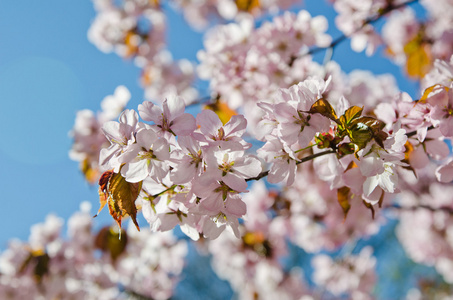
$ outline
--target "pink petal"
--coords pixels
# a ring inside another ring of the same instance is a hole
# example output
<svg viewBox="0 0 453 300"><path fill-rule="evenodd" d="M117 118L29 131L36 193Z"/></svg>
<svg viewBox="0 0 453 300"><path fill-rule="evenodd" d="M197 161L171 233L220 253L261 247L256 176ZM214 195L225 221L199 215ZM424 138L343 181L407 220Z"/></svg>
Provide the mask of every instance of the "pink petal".
<svg viewBox="0 0 453 300"><path fill-rule="evenodd" d="M246 214L247 210L246 204L242 201L240 197L229 197L225 203L226 213L229 214L233 215L235 217L241 217Z"/></svg>
<svg viewBox="0 0 453 300"><path fill-rule="evenodd" d="M149 101L144 101L143 103L138 106L139 114L140 112L140 117L145 121L149 121L153 122L157 124L161 124L162 122L162 110L151 102Z"/></svg>
<svg viewBox="0 0 453 300"><path fill-rule="evenodd" d="M185 136L189 135L195 131L196 127L196 120L191 114L185 113L174 119L171 123L171 130L177 135Z"/></svg>
<svg viewBox="0 0 453 300"><path fill-rule="evenodd" d="M230 135L238 136L242 136L246 129L247 123L247 122L244 116L240 115L233 115L229 121L224 125L225 136L232 136Z"/></svg>
<svg viewBox="0 0 453 300"><path fill-rule="evenodd" d="M447 117L447 118L442 120L439 127L442 134L446 137L453 137L453 117Z"/></svg>
<svg viewBox="0 0 453 300"><path fill-rule="evenodd" d="M139 160L141 161L133 162L129 163L123 166L121 170L121 174L125 177L126 181L133 183L139 182L143 180L149 175L148 166L148 160Z"/></svg>
<svg viewBox="0 0 453 300"><path fill-rule="evenodd" d="M245 192L247 189L247 184L245 180L241 178L240 179L237 175L230 173L228 173L220 179L232 189L238 192Z"/></svg>
<svg viewBox="0 0 453 300"><path fill-rule="evenodd" d="M218 116L213 111L209 110L203 110L202 112L198 114L196 119L197 125L198 125L200 126L200 130L206 135L213 137L217 136L218 132L218 128L219 130L223 125Z"/></svg>
<svg viewBox="0 0 453 300"><path fill-rule="evenodd" d="M446 183L453 181L453 161L450 161L447 165L441 166L440 167L436 169L435 173L438 180L438 181Z"/></svg>
<svg viewBox="0 0 453 300"><path fill-rule="evenodd" d="M184 100L180 97L175 95L169 95L163 104L164 111L164 115L167 117L167 120L171 121L180 116L184 113L185 108L185 104Z"/></svg>

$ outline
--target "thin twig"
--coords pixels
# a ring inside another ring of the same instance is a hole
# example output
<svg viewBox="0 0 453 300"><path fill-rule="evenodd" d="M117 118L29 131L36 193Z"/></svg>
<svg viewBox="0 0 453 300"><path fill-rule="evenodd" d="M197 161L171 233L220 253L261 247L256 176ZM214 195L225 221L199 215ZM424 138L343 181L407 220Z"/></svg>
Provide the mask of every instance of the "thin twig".
<svg viewBox="0 0 453 300"><path fill-rule="evenodd" d="M439 211L443 211L453 215L453 208L451 207L443 206L437 207L433 207L428 205L424 205L408 206L408 207L396 205L397 204L394 204L384 207L385 209L390 208L388 209L407 210L411 210L413 211L419 209L419 208L426 209L433 212Z"/></svg>
<svg viewBox="0 0 453 300"><path fill-rule="evenodd" d="M406 135L408 138L413 136L417 134L417 131L413 131L406 134ZM427 128L428 131L434 129L434 126L432 125Z"/></svg>
<svg viewBox="0 0 453 300"><path fill-rule="evenodd" d="M328 151L321 152L305 157L298 161L297 162L296 164L300 164L314 159L316 158L324 155L336 153L336 151L334 150L326 150ZM260 179L269 175L269 170L268 170L260 173L258 176L251 178L246 179L246 181L256 180L260 180Z"/></svg>
<svg viewBox="0 0 453 300"><path fill-rule="evenodd" d="M396 5L390 5L376 15L369 18L358 28L352 33L348 36L349 35L344 34L333 40L328 46L324 47L316 47L309 50L308 52L304 53L304 55L310 55L328 49L333 48L340 43L349 38L349 37L363 29L366 25L374 23L380 19L382 17L394 10L404 7L413 3L418 2L418 0L412 0Z"/></svg>

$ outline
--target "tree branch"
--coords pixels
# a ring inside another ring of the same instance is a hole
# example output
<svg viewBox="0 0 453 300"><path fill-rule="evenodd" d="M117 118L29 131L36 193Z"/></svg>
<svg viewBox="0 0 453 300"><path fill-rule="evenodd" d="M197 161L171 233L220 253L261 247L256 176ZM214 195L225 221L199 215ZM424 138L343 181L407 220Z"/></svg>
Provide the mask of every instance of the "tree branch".
<svg viewBox="0 0 453 300"><path fill-rule="evenodd" d="M453 209L452 207L442 206L438 207L434 207L427 205L408 206L408 207L396 205L397 204L393 204L385 207L383 208L386 208L401 210L411 210L413 211L419 209L419 208L426 209L433 212L439 211L443 211L451 215L453 215Z"/></svg>
<svg viewBox="0 0 453 300"><path fill-rule="evenodd" d="M408 138L413 136L417 134L417 131L413 131L406 134L406 135ZM432 125L427 128L428 131L434 129L434 126Z"/></svg>
<svg viewBox="0 0 453 300"><path fill-rule="evenodd" d="M354 34L358 32L363 29L366 25L375 23L377 21L382 17L394 10L404 7L413 3L418 2L418 0L409 0L409 1L395 5L390 5L388 6L376 15L372 16L365 20L365 22L350 35L349 36L345 34L342 35L335 39L326 47L316 47L311 49L303 55L309 55L314 54L327 49L332 49L337 45L349 38Z"/></svg>
<svg viewBox="0 0 453 300"><path fill-rule="evenodd" d="M334 150L328 150L326 151L317 153L303 158L296 163L297 165L314 159L318 157L323 156L329 154L333 154L337 152ZM258 180L269 175L269 170L268 170L260 173L258 176L251 178L246 179L246 181Z"/></svg>

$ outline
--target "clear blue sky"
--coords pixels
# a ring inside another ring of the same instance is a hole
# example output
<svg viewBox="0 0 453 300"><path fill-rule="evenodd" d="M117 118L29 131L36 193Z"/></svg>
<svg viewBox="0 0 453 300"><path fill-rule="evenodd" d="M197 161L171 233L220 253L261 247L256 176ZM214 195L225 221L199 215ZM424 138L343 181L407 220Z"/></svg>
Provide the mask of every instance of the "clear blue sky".
<svg viewBox="0 0 453 300"><path fill-rule="evenodd" d="M129 61L124 61L114 54L105 55L88 42L86 35L89 26L95 15L92 3L88 0L48 0L44 1L28 0L18 0L14 1L0 0L0 134L0 180L2 213L0 219L0 249L5 248L8 240L13 237L27 239L31 225L43 221L46 215L52 212L66 219L78 208L81 201L87 200L93 204L93 210L98 209L97 187L89 187L78 170L78 164L67 157L72 141L67 135L73 125L77 110L86 109L98 110L102 99L113 92L116 86L123 84L131 90L132 99L128 106L135 109L143 99L143 93L138 83L139 70ZM335 58L346 72L359 68L366 68L378 74L390 71L396 75L401 89L416 95L414 83L407 82L401 75L400 69L381 56L371 58L351 52L348 41L336 48ZM194 61L196 52L202 45L202 35L191 31L178 14L170 13L169 46L175 58L188 58ZM333 24L334 11L322 1L305 1L305 6L313 15L324 14L329 18L329 31L335 37L339 35ZM104 224L110 221L107 211L103 211L98 222Z"/></svg>

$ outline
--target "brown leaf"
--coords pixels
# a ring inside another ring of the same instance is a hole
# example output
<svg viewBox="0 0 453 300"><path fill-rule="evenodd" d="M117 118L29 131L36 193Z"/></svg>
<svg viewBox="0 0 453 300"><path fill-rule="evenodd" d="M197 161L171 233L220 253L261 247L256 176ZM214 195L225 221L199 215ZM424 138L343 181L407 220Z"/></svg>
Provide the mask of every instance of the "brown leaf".
<svg viewBox="0 0 453 300"><path fill-rule="evenodd" d="M350 188L345 186L338 189L337 192L338 203L339 203L343 211L344 215L344 220L342 221L345 221L349 210L351 206L349 201L351 197L350 190Z"/></svg>
<svg viewBox="0 0 453 300"><path fill-rule="evenodd" d="M108 226L101 229L96 236L94 243L96 248L101 250L109 254L114 262L125 250L127 245L127 240L128 238L126 233L122 228L120 232L114 231L114 229ZM121 239L119 238L121 235Z"/></svg>
<svg viewBox="0 0 453 300"><path fill-rule="evenodd" d="M333 108L330 103L326 100L322 98L318 100L313 104L308 112L314 114L314 113L318 113L324 116L337 123L339 123L337 116Z"/></svg>
<svg viewBox="0 0 453 300"><path fill-rule="evenodd" d="M109 206L110 212L121 228L121 218L129 214L137 229L140 230L136 218L137 210L135 205L135 201L140 193L142 185L142 182L134 183L127 182L124 177L122 177L120 173L114 173L109 181L108 190L110 196L109 201Z"/></svg>
<svg viewBox="0 0 453 300"><path fill-rule="evenodd" d="M109 197L108 192L108 187L109 181L113 174L113 170L108 170L102 174L99 180L99 189L100 203L100 207L96 215L92 216L95 217L101 212L103 208L106 204Z"/></svg>
<svg viewBox="0 0 453 300"><path fill-rule="evenodd" d="M260 1L258 0L236 0L236 5L238 9L238 10L247 12L252 13L254 9L259 8L260 8Z"/></svg>
<svg viewBox="0 0 453 300"><path fill-rule="evenodd" d="M134 183L127 182L121 175L120 173L114 173L112 169L103 173L99 181L100 208L98 214L108 202L109 212L121 229L122 218L126 216L130 216L137 229L140 230L136 219L137 209L135 205L135 202L141 190L142 182Z"/></svg>
<svg viewBox="0 0 453 300"><path fill-rule="evenodd" d="M33 277L37 283L41 283L43 276L47 274L49 270L48 265L49 267L50 258L48 254L41 249L35 250L30 250L30 254L26 259L21 265L18 272L20 274L25 272L30 266L33 270Z"/></svg>
<svg viewBox="0 0 453 300"><path fill-rule="evenodd" d="M409 165L407 166L403 166L403 168L409 170L413 173L416 178L417 176L415 169L410 165L410 158L411 154L414 150L414 146L412 144L408 139L405 144L405 150L404 154L405 156L403 160L401 161L407 164Z"/></svg>

